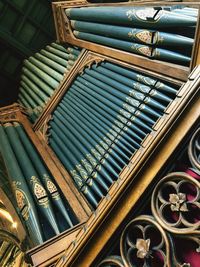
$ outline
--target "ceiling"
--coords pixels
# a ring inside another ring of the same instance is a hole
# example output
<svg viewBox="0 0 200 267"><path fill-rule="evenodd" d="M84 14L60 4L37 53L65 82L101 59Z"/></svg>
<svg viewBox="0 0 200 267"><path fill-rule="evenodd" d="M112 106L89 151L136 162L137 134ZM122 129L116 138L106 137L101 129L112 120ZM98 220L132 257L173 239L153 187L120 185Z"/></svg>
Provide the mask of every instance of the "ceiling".
<svg viewBox="0 0 200 267"><path fill-rule="evenodd" d="M51 6L51 1L45 0L0 0L0 107L13 103L17 98L20 76L23 60L44 47L56 39Z"/></svg>

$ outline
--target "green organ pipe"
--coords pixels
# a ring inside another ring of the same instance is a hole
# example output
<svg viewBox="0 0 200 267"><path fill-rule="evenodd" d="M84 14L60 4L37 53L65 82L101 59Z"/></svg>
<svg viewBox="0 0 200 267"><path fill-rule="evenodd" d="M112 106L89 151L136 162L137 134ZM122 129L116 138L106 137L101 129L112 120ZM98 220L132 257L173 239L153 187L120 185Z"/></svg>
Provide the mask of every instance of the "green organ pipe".
<svg viewBox="0 0 200 267"><path fill-rule="evenodd" d="M34 245L37 245L43 243L42 231L40 227L40 224L34 201L29 189L27 183L14 153L4 129L4 126L0 125L0 150L5 162L8 172L10 180L16 201L21 215L24 221L25 226L27 227L30 238Z"/></svg>
<svg viewBox="0 0 200 267"><path fill-rule="evenodd" d="M15 128L12 124L7 124L5 130L8 136L9 140L14 152L28 184L38 208L47 221L51 226L55 234L59 234L60 232L57 225L55 217L53 212L52 207L50 202L46 191L39 179L38 174L35 169L29 157L24 148L22 143L19 138L19 137Z"/></svg>
<svg viewBox="0 0 200 267"><path fill-rule="evenodd" d="M24 146L32 161L32 162L36 169L43 183L45 188L51 197L52 202L56 205L59 210L68 223L70 227L74 226L66 209L59 193L57 187L50 177L46 168L39 157L39 156L34 147L25 133L22 127L19 123L13 123L19 135L20 139Z"/></svg>

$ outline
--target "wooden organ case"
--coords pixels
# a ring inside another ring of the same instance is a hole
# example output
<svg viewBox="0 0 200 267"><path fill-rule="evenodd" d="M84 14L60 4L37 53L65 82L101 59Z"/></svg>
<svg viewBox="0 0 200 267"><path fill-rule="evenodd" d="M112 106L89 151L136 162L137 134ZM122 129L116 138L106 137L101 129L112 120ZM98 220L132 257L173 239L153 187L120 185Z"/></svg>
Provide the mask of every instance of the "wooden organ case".
<svg viewBox="0 0 200 267"><path fill-rule="evenodd" d="M47 104L33 125L27 120L26 110L17 104L1 110L1 125L9 136L8 127L17 127L22 126L29 139L57 185L71 215L73 223L68 229L54 236L37 246L32 245L26 256L34 266L191 266L198 266L188 257L184 259L177 248L182 240L189 240L194 248L194 258L198 261L199 243L199 179L200 175L199 160L199 89L200 85L199 48L199 4L195 2L140 2L94 3L82 0L72 1L53 2L53 10L58 42L83 48L81 54ZM172 27L165 27L169 22ZM160 25L156 29L155 22Z"/></svg>

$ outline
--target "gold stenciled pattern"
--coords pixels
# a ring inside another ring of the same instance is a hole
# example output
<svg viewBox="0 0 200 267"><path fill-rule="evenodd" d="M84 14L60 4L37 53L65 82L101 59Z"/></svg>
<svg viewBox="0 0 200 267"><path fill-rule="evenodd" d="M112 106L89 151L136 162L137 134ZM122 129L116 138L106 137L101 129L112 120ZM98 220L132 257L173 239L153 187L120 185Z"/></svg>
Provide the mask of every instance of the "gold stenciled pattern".
<svg viewBox="0 0 200 267"><path fill-rule="evenodd" d="M30 180L33 185L33 187L34 193L37 199L39 199L47 196L46 190L45 189L41 184L39 180L36 176L32 176Z"/></svg>
<svg viewBox="0 0 200 267"><path fill-rule="evenodd" d="M137 33L135 33L135 37L140 41L147 44L151 44L152 43L152 39L153 33L147 30L142 30L144 31L140 31ZM128 33L131 34L131 33L132 32Z"/></svg>
<svg viewBox="0 0 200 267"><path fill-rule="evenodd" d="M53 193L57 192L57 188L55 184L51 181L49 175L45 174L44 173L43 177L46 183L48 191L51 193Z"/></svg>
<svg viewBox="0 0 200 267"><path fill-rule="evenodd" d="M23 190L17 189L16 188L15 193L17 204L19 208L24 219L27 220L29 217L29 212L30 206L26 196L25 192L21 191Z"/></svg>
<svg viewBox="0 0 200 267"><path fill-rule="evenodd" d="M152 52L153 48L146 46L140 46L142 47L138 47L137 50L139 53L140 54L142 54L150 57L152 54ZM134 50L134 45L133 48Z"/></svg>

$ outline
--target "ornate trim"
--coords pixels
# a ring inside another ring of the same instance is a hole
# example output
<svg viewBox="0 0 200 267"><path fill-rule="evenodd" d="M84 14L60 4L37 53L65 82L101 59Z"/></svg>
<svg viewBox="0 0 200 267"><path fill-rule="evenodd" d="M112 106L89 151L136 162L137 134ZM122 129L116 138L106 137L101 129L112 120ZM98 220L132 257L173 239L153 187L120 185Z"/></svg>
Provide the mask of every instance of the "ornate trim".
<svg viewBox="0 0 200 267"><path fill-rule="evenodd" d="M192 245L192 251L199 253L200 251L200 222L197 213L198 213L200 196L200 185L199 181L184 173L179 172L169 174L160 180L154 190L151 199L151 208L153 216L141 215L130 221L125 227L120 237L119 255L112 255L107 257L98 264L97 267L107 267L109 263L113 266L122 267L141 266L145 267L153 265L167 267L173 266L182 267L191 267L190 263L184 262L178 258L178 253L176 252L177 244L177 239L181 242L192 242L194 245L194 249ZM167 221L166 213L168 217L171 210L173 222ZM187 217L182 214L191 212ZM189 221L191 218L192 222Z"/></svg>
<svg viewBox="0 0 200 267"><path fill-rule="evenodd" d="M49 137L48 130L50 127L48 124L51 119L52 119L52 115L48 115L45 120L43 124L40 128L40 131L44 141L45 141L45 142L47 145L49 141L48 139Z"/></svg>
<svg viewBox="0 0 200 267"><path fill-rule="evenodd" d="M20 111L21 112L25 114L29 114L27 113L25 108L19 104L15 103L15 104L0 108L0 122L4 123L6 122L10 122L18 120L17 113L18 112Z"/></svg>
<svg viewBox="0 0 200 267"><path fill-rule="evenodd" d="M103 57L99 56L95 56L90 54L86 57L88 58L84 61L82 63L79 68L78 73L79 74L83 74L84 70L86 67L91 68L92 64L96 64L96 66L100 63L104 61L106 59L102 56Z"/></svg>

